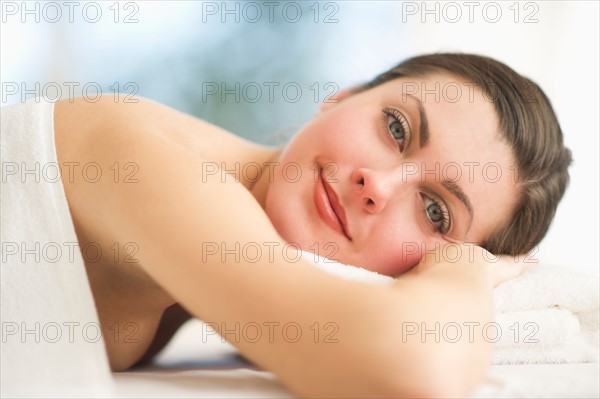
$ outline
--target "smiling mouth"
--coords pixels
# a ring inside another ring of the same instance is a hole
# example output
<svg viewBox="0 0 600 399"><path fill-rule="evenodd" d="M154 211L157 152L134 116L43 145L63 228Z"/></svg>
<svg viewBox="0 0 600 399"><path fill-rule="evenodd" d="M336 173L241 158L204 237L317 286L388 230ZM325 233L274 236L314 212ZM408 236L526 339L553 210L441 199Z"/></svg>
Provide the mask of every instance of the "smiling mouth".
<svg viewBox="0 0 600 399"><path fill-rule="evenodd" d="M352 239L347 231L344 211L338 200L334 190L330 187L322 175L323 169L319 168L318 178L314 192L314 201L319 215L324 221L329 226L343 235L351 241Z"/></svg>

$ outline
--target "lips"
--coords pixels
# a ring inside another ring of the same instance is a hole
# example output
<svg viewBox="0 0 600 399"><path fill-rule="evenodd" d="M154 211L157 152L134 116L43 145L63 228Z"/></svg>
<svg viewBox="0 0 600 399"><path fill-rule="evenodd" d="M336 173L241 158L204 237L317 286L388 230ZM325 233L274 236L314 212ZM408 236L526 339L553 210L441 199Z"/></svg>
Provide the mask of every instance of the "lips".
<svg viewBox="0 0 600 399"><path fill-rule="evenodd" d="M344 235L350 240L352 240L348 232L346 215L344 209L341 205L335 192L322 175L323 170L321 167L314 193L314 199L318 213L325 222L327 224L333 229Z"/></svg>

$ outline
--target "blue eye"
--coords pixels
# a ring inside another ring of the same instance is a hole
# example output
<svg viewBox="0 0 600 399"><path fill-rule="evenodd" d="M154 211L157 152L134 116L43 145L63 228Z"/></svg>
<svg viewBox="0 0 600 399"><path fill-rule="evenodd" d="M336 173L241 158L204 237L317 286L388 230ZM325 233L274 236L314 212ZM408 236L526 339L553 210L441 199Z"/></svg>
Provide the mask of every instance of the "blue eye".
<svg viewBox="0 0 600 399"><path fill-rule="evenodd" d="M423 198L424 202L424 211L426 216L436 231L442 234L446 234L449 230L451 225L449 213L447 208L443 201L432 198L425 194L421 193L421 197Z"/></svg>
<svg viewBox="0 0 600 399"><path fill-rule="evenodd" d="M398 147L401 153L403 152L408 133L410 130L406 119L401 112L395 109L386 107L383 111L386 119L386 125L389 133L393 140L398 141Z"/></svg>

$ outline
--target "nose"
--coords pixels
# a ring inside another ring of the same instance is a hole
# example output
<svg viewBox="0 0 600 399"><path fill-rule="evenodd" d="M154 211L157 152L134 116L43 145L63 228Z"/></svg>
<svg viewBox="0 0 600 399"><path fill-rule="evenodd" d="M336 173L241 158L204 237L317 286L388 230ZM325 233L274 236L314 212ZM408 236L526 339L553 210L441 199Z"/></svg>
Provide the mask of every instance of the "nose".
<svg viewBox="0 0 600 399"><path fill-rule="evenodd" d="M389 201L393 192L395 184L383 173L366 168L358 168L352 173L351 177L354 188L358 195L360 206L368 212L373 214L381 212L385 208Z"/></svg>

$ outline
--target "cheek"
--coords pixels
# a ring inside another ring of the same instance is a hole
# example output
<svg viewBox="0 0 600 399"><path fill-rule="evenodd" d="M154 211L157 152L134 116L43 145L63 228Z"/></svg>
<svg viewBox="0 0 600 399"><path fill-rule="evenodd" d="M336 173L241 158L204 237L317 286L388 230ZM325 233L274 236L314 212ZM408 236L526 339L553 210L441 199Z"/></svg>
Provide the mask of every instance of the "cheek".
<svg viewBox="0 0 600 399"><path fill-rule="evenodd" d="M374 266L369 270L375 271L381 274L396 277L409 270L413 267L418 264L421 258L421 254L418 249L414 251L410 246L406 251L398 251L387 259L383 259L374 264Z"/></svg>
<svg viewBox="0 0 600 399"><path fill-rule="evenodd" d="M386 234L388 235L375 237L370 242L369 247L364 249L363 268L386 275L395 277L407 271L419 263L424 252L425 248L425 244L419 242L414 238L419 236L412 227L405 226L402 231L394 235Z"/></svg>
<svg viewBox="0 0 600 399"><path fill-rule="evenodd" d="M337 113L314 124L311 128L310 134L312 141L310 145L313 150L323 154L333 159L334 158L341 162L349 162L356 159L364 158L371 151L365 151L365 147L374 143L377 138L373 131L373 127L371 123L366 123L364 117L360 117L360 114L349 109L345 109L337 112Z"/></svg>

